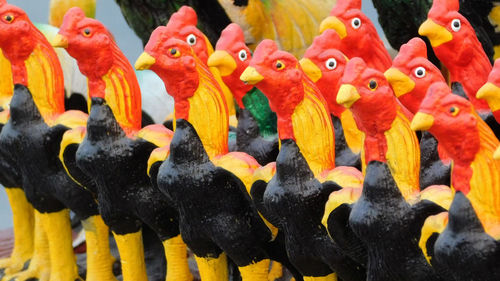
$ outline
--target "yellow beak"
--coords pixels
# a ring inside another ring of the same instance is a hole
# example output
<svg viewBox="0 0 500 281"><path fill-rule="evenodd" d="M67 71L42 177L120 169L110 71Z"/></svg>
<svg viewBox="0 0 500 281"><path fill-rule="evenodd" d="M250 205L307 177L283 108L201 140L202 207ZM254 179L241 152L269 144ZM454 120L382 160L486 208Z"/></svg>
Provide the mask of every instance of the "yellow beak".
<svg viewBox="0 0 500 281"><path fill-rule="evenodd" d="M448 31L444 26L439 25L432 20L428 19L420 26L418 31L421 36L427 36L431 43L432 47L437 47L447 42L452 41L453 37L452 33Z"/></svg>
<svg viewBox="0 0 500 281"><path fill-rule="evenodd" d="M210 56L207 63L209 67L215 67L220 70L219 71L222 77L227 76L232 75L233 71L237 68L237 65L235 61L231 55L225 51L218 50L211 54Z"/></svg>
<svg viewBox="0 0 500 281"><path fill-rule="evenodd" d="M343 22L338 19L338 18L333 16L329 16L322 21L320 25L320 33L323 33L325 30L330 29L334 29L338 34L341 39L343 39L347 34L346 28Z"/></svg>
<svg viewBox="0 0 500 281"><path fill-rule="evenodd" d="M153 65L154 65L156 61L154 57L153 57L149 54L147 52L143 52L139 57L135 63L135 69L140 70L144 70L148 69Z"/></svg>
<svg viewBox="0 0 500 281"><path fill-rule="evenodd" d="M68 46L68 41L66 37L60 34L56 34L52 39L50 43L55 48L67 48Z"/></svg>
<svg viewBox="0 0 500 281"><path fill-rule="evenodd" d="M311 60L307 58L304 58L299 61L302 69L309 78L315 83L322 77L322 73L318 66L314 64Z"/></svg>
<svg viewBox="0 0 500 281"><path fill-rule="evenodd" d="M336 102L341 105L342 105L347 108L350 108L355 102L361 98L357 90L353 85L349 84L342 84L337 95Z"/></svg>
<svg viewBox="0 0 500 281"><path fill-rule="evenodd" d="M411 129L415 131L424 131L429 130L432 126L434 122L434 118L432 115L420 112L418 112L413 118L412 122L411 123Z"/></svg>
<svg viewBox="0 0 500 281"><path fill-rule="evenodd" d="M250 67L247 67L240 77L240 81L241 80L246 84L254 85L263 80L264 78L254 67L248 66Z"/></svg>
<svg viewBox="0 0 500 281"><path fill-rule="evenodd" d="M391 86L395 94L395 96L399 98L401 96L410 92L414 89L415 85L415 82L408 77L407 75L403 73L399 70L393 67L390 67L384 74Z"/></svg>
<svg viewBox="0 0 500 281"><path fill-rule="evenodd" d="M493 156L495 160L500 160L500 147L498 147L494 154L494 156Z"/></svg>
<svg viewBox="0 0 500 281"><path fill-rule="evenodd" d="M495 111L500 110L500 87L497 86L492 83L488 82L480 88L476 95L476 98L481 99L485 99L488 103L489 106L492 111Z"/></svg>

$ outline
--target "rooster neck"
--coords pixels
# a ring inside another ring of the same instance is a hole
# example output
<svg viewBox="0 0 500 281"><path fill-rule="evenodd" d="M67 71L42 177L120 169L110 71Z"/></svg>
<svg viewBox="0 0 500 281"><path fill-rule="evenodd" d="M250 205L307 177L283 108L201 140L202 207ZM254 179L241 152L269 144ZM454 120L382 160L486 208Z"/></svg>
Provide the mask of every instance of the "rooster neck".
<svg viewBox="0 0 500 281"><path fill-rule="evenodd" d="M110 56L102 59L98 58L89 68L82 71L82 73L89 71L90 67L95 70L88 76L89 94L90 98L104 98L111 109L116 120L125 132L130 133L140 130L142 121L141 100L141 94L138 82L133 69L116 45L112 44L109 51ZM82 62L81 65L88 65L87 62ZM104 62L98 67L99 62Z"/></svg>

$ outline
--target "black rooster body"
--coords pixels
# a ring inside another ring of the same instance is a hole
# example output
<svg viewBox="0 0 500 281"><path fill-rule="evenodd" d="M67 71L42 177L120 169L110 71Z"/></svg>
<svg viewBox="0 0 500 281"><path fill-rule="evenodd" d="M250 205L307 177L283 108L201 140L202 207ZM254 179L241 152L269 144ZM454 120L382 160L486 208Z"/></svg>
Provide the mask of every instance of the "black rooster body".
<svg viewBox="0 0 500 281"><path fill-rule="evenodd" d="M251 194L259 210L273 225L277 226L284 235L287 252L291 262L304 276L312 276L317 277L329 275L335 271L342 280L365 280L364 268L343 254L328 236L326 230L321 224L322 211L330 193L340 188L337 184L330 182L322 184L315 179L299 149L294 140L282 140L282 146L276 162L276 174L267 184L261 180L254 183Z"/></svg>

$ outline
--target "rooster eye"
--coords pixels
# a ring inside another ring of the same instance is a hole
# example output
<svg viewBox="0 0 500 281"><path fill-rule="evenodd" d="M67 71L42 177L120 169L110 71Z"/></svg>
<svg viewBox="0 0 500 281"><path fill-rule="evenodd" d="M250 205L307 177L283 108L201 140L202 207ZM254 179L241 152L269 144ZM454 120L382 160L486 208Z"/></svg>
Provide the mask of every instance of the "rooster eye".
<svg viewBox="0 0 500 281"><path fill-rule="evenodd" d="M330 58L326 61L326 65L325 63L326 68L330 70L334 70L335 69L337 65L337 60L336 62L335 58Z"/></svg>
<svg viewBox="0 0 500 281"><path fill-rule="evenodd" d="M279 60L276 62L276 68L277 70L281 70L285 68L285 64Z"/></svg>
<svg viewBox="0 0 500 281"><path fill-rule="evenodd" d="M368 86L370 89L371 90L373 91L377 89L378 85L376 81L374 80L370 80Z"/></svg>
<svg viewBox="0 0 500 281"><path fill-rule="evenodd" d="M91 30L89 28L85 28L82 32L84 36L89 37L91 33Z"/></svg>
<svg viewBox="0 0 500 281"><path fill-rule="evenodd" d="M461 23L459 19L453 19L451 23L451 27L453 31L457 32L459 31L461 27Z"/></svg>
<svg viewBox="0 0 500 281"><path fill-rule="evenodd" d="M449 111L452 116L457 116L459 112L459 108L455 106L453 106L449 108Z"/></svg>
<svg viewBox="0 0 500 281"><path fill-rule="evenodd" d="M424 67L417 67L414 72L416 77L419 78L421 78L425 76L426 72L426 71Z"/></svg>
<svg viewBox="0 0 500 281"><path fill-rule="evenodd" d="M176 58L180 56L180 52L175 48L171 48L170 50L169 48L169 54L170 52L171 56Z"/></svg>
<svg viewBox="0 0 500 281"><path fill-rule="evenodd" d="M14 16L10 14L9 14L4 17L4 18L6 22L10 23L14 20Z"/></svg>
<svg viewBox="0 0 500 281"><path fill-rule="evenodd" d="M240 49L238 56L241 61L245 61L247 58L247 53L243 48L241 51Z"/></svg>
<svg viewBox="0 0 500 281"><path fill-rule="evenodd" d="M357 18L353 18L351 22L351 24L354 29L358 29L361 25L361 21L360 19L356 17Z"/></svg>
<svg viewBox="0 0 500 281"><path fill-rule="evenodd" d="M197 40L195 35L193 34L191 34L187 36L186 41L190 46L192 46L196 44Z"/></svg>

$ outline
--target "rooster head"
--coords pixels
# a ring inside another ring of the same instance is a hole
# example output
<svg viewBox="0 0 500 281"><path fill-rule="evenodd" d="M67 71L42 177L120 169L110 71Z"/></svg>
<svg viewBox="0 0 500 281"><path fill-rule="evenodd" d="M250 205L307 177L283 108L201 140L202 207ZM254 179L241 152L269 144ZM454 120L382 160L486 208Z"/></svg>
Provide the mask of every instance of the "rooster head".
<svg viewBox="0 0 500 281"><path fill-rule="evenodd" d="M438 57L440 57L448 52L448 57L454 62L453 57L458 58L462 55L456 51L468 49L462 46L466 39L477 41L474 29L466 18L459 13L459 0L434 0L431 8L428 13L428 19L419 26L419 34L428 37ZM451 50L456 50L452 52Z"/></svg>
<svg viewBox="0 0 500 281"><path fill-rule="evenodd" d="M401 46L400 51L393 61L392 67L384 73L396 96L406 108L410 110L414 115L418 110L421 102L425 96L430 85L437 81L446 82L438 68L427 59L427 50L425 42L421 39L416 37L412 39L407 43Z"/></svg>
<svg viewBox="0 0 500 281"><path fill-rule="evenodd" d="M347 62L341 82L341 85L336 99L337 103L351 109L359 129L363 128L367 134L384 132L391 128L392 122L396 115L397 104L392 90L383 73L373 68L369 68L361 58L354 58ZM370 126L376 123L373 127Z"/></svg>
<svg viewBox="0 0 500 281"><path fill-rule="evenodd" d="M223 30L219 39L216 45L216 51L208 58L208 66L218 68L224 82L228 86L240 107L244 108L242 100L243 96L254 86L245 84L239 79L244 70L248 67L251 57L250 49L246 45L243 31L239 25L232 23Z"/></svg>
<svg viewBox="0 0 500 281"><path fill-rule="evenodd" d="M429 87L428 92L421 104L419 110L414 117L411 124L412 130L427 130L433 134L446 150L451 152L449 156L454 156L450 149L455 146L457 146L457 142L463 142L465 138L470 144L469 146L474 153L470 153L470 162L474 160L475 152L474 141L479 139L475 128L478 121L473 107L471 103L465 99L457 95L453 95L447 84L443 82L436 82ZM462 157L468 155L467 151L460 151Z"/></svg>
<svg viewBox="0 0 500 281"><path fill-rule="evenodd" d="M154 30L146 46L144 51L137 60L134 67L139 70L150 69L156 73L163 80L168 93L172 95L176 103L193 95L199 84L199 75L197 71L197 64L202 63L196 56L190 45L183 40L169 37L168 27L160 26Z"/></svg>
<svg viewBox="0 0 500 281"><path fill-rule="evenodd" d="M346 109L338 104L337 105L336 99L337 93L340 87L340 79L341 79L348 60L346 56L339 50L340 42L340 38L334 30L327 30L315 38L312 44L306 51L303 59L300 60L301 67L306 74L318 87L325 98L328 104L330 112L337 116L339 116Z"/></svg>
<svg viewBox="0 0 500 281"><path fill-rule="evenodd" d="M320 26L320 33L321 33L328 29L334 29L339 35L342 40L342 51L350 57L361 56L358 54L374 47L375 41L380 41L380 39L373 24L365 14L361 10L361 0L338 0L336 6L331 11L330 16L323 20Z"/></svg>
<svg viewBox="0 0 500 281"><path fill-rule="evenodd" d="M497 59L494 64L493 68L488 77L487 83L480 88L476 95L477 98L486 100L496 119L500 124L500 59Z"/></svg>
<svg viewBox="0 0 500 281"><path fill-rule="evenodd" d="M291 54L287 52L279 50L277 44L273 41L268 39L262 41L257 47L251 60L249 65L239 78L247 84L255 85L265 94L269 101L271 109L279 115L284 114L290 116L298 103L303 100L304 92L302 81L305 76L299 65L298 60Z"/></svg>
<svg viewBox="0 0 500 281"><path fill-rule="evenodd" d="M190 46L191 46L198 57L202 62L206 64L209 56L213 53L213 48L207 37L196 27L198 22L197 15L194 9L188 6L182 6L176 13L172 14L166 26L166 30L167 38L176 38L184 41Z"/></svg>
<svg viewBox="0 0 500 281"><path fill-rule="evenodd" d="M31 54L37 43L37 38L32 35L39 33L36 28L32 23L26 13L19 7L9 4L4 0L0 0L0 47L7 58L12 61L17 60L23 61Z"/></svg>
<svg viewBox="0 0 500 281"><path fill-rule="evenodd" d="M65 48L70 55L77 60L81 72L90 79L95 78L99 78L106 74L113 64L113 59L112 50L115 45L112 35L102 23L94 19L86 17L84 11L78 7L73 7L66 12L60 30L51 43L55 47Z"/></svg>

